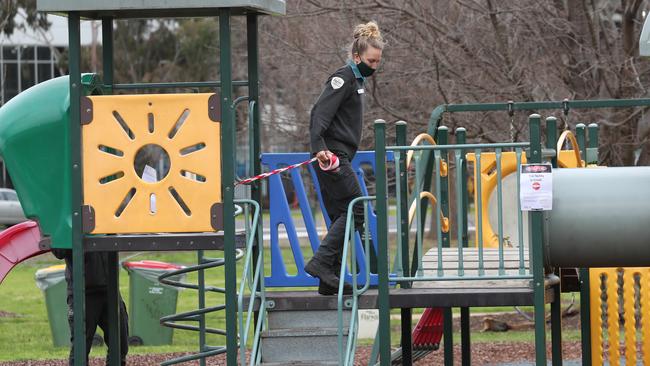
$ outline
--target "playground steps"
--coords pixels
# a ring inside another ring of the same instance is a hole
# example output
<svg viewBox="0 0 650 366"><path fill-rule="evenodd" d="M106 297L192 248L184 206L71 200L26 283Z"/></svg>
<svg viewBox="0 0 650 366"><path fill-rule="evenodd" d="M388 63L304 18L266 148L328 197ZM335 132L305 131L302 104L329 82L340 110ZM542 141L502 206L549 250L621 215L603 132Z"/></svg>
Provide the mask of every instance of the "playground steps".
<svg viewBox="0 0 650 366"><path fill-rule="evenodd" d="M262 335L261 347L262 365L268 366L277 365L337 365L339 360L338 333L338 318L336 310L290 310L268 309L268 328ZM348 309L343 314L343 321L345 325L349 324L351 315ZM344 342L347 342L347 326L344 330ZM310 292L311 297L320 295Z"/></svg>

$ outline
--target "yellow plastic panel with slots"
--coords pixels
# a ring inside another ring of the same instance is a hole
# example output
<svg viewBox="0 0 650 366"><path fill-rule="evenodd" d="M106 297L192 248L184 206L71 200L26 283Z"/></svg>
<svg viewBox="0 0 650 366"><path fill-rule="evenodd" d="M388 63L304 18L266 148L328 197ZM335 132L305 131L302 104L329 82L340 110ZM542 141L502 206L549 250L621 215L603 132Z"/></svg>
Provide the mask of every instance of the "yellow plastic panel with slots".
<svg viewBox="0 0 650 366"><path fill-rule="evenodd" d="M93 96L82 99L82 157L83 165L84 229L86 233L99 234L153 233L164 232L208 232L221 230L221 193L220 104L217 94L161 94L149 95Z"/></svg>

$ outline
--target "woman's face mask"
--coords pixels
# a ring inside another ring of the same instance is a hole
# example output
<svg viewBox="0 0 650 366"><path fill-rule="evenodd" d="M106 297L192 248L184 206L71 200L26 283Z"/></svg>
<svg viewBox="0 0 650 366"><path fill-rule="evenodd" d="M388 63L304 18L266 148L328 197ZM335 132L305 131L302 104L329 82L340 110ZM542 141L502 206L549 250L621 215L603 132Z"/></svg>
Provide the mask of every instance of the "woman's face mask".
<svg viewBox="0 0 650 366"><path fill-rule="evenodd" d="M363 61L359 61L361 62L356 66L358 67L359 71L363 77L370 77L375 71L375 70Z"/></svg>
<svg viewBox="0 0 650 366"><path fill-rule="evenodd" d="M370 47L363 53L363 57L357 54L355 56L355 61L357 65L362 76L367 77L371 76L376 70L379 66L381 62L382 50L374 47Z"/></svg>

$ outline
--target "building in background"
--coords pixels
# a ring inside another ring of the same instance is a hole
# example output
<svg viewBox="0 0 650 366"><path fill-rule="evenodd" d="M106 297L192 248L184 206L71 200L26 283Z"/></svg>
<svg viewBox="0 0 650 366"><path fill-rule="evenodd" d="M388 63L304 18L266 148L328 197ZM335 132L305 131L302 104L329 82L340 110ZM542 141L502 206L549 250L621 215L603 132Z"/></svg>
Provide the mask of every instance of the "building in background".
<svg viewBox="0 0 650 366"><path fill-rule="evenodd" d="M61 75L64 71L59 66L59 58L64 54L68 44L67 18L56 16L47 16L51 25L48 31L34 30L25 25L25 13L19 12L16 21L17 25L12 36L0 35L0 107L21 92L36 84ZM91 22L82 22L81 43L88 46L102 37L98 34L101 30ZM0 187L13 187L3 162L0 161Z"/></svg>

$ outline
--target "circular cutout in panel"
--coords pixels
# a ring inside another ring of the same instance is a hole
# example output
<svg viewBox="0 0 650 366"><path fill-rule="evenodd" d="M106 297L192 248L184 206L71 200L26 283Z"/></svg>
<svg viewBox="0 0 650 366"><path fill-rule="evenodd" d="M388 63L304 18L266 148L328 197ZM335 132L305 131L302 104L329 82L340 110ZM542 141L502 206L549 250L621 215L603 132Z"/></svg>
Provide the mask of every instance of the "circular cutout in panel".
<svg viewBox="0 0 650 366"><path fill-rule="evenodd" d="M141 147L136 154L134 162L134 168L136 173L139 178L148 183L155 183L160 181L166 177L169 173L170 167L170 160L169 155L166 150L159 145L155 144L148 144Z"/></svg>

